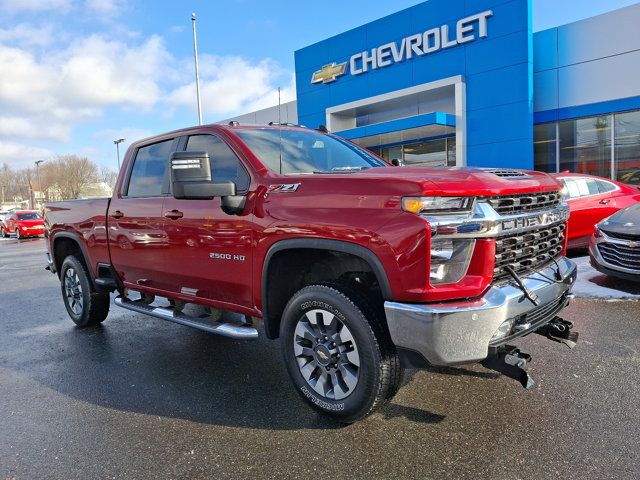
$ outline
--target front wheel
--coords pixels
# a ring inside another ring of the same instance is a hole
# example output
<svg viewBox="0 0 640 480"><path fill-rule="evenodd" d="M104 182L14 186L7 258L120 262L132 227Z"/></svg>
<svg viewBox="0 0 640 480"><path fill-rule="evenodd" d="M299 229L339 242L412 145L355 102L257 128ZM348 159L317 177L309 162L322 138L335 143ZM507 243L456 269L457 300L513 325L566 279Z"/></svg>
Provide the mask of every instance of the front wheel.
<svg viewBox="0 0 640 480"><path fill-rule="evenodd" d="M9 236L7 231L2 227L0 227L0 237L5 238L7 238Z"/></svg>
<svg viewBox="0 0 640 480"><path fill-rule="evenodd" d="M16 238L16 239L20 239L22 238L19 228L16 228L15 232Z"/></svg>
<svg viewBox="0 0 640 480"><path fill-rule="evenodd" d="M298 392L309 405L320 412L345 423L350 423L366 417L378 406L391 399L397 390L401 369L398 357L384 328L382 320L368 299L346 286L337 285L314 285L301 289L291 299L283 312L280 335L285 363L289 374Z"/></svg>
<svg viewBox="0 0 640 480"><path fill-rule="evenodd" d="M86 266L76 257L70 254L63 262L60 272L62 296L68 313L71 318L78 327L85 327L100 324L107 316L109 311L110 301L109 294L96 291L93 285Z"/></svg>

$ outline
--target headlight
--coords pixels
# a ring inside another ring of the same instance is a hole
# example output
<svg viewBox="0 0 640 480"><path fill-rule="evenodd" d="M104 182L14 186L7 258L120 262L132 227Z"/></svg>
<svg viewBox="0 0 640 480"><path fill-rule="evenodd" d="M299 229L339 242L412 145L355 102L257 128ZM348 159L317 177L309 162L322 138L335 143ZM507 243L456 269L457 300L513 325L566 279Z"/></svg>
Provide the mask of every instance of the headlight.
<svg viewBox="0 0 640 480"><path fill-rule="evenodd" d="M467 272L476 240L464 239L432 239L430 257L431 262L430 267L430 284L446 284L455 283L461 280Z"/></svg>
<svg viewBox="0 0 640 480"><path fill-rule="evenodd" d="M473 204L474 197L402 197L402 207L405 211L416 214L425 213L437 214L469 212Z"/></svg>
<svg viewBox="0 0 640 480"><path fill-rule="evenodd" d="M21 228L24 232L25 230L26 232L27 228L26 226L22 226Z"/></svg>

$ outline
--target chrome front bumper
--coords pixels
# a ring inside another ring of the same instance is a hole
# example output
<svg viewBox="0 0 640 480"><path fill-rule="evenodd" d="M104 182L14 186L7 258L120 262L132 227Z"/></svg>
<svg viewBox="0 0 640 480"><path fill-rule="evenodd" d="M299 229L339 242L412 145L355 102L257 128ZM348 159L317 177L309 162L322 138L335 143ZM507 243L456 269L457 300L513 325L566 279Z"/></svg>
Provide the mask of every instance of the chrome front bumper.
<svg viewBox="0 0 640 480"><path fill-rule="evenodd" d="M563 257L558 262L558 267L554 264L523 278L523 282L529 291L538 296L538 306L524 297L522 290L510 283L491 287L482 298L471 301L423 305L386 302L384 306L391 337L396 347L419 354L432 365L453 365L483 361L488 355L490 346L495 346L497 341L492 342L492 338L500 326L509 319L523 318L528 314L535 316L535 312L543 311L552 304L565 299L558 309L564 308L577 274L576 264ZM509 338L530 333L554 318L557 309L546 309L550 312L547 318L538 316L536 321L526 328L510 334ZM554 281L559 266L561 280Z"/></svg>

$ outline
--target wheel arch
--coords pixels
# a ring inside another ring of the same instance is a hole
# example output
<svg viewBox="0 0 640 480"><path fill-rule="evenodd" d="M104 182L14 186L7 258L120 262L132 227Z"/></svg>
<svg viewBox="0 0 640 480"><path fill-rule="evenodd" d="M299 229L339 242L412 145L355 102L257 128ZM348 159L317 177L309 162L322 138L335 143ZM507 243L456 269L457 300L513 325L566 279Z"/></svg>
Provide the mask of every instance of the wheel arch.
<svg viewBox="0 0 640 480"><path fill-rule="evenodd" d="M279 337L280 316L288 300L283 301L283 297L275 301L269 287L272 276L272 268L275 259L281 258L283 254L303 251L307 254L341 254L360 260L365 265L375 277L383 300L392 300L392 292L386 272L380 260L373 251L360 245L338 240L311 238L282 240L272 245L267 252L263 265L261 281L261 289L262 311L267 338L274 339Z"/></svg>
<svg viewBox="0 0 640 480"><path fill-rule="evenodd" d="M72 232L63 231L55 234L51 244L52 246L52 252L51 252L56 269L59 276L62 264L65 258L69 255L80 253L81 259L87 268L92 282L95 282L95 277L93 269L89 260L89 256L85 246L80 236Z"/></svg>

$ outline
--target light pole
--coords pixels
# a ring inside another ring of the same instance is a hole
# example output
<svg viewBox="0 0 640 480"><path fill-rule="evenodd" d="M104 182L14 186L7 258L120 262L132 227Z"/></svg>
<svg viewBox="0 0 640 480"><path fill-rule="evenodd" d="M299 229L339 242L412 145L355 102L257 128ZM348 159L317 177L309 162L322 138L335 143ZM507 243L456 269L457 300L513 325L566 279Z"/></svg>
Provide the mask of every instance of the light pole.
<svg viewBox="0 0 640 480"><path fill-rule="evenodd" d="M119 171L120 169L120 161L119 148L119 144L125 141L124 137L119 139L113 141L115 142L113 142L116 146L117 153L118 169Z"/></svg>
<svg viewBox="0 0 640 480"><path fill-rule="evenodd" d="M43 190L39 172L39 165L42 163L44 163L44 160L39 160L34 162L36 166L37 177L38 181L39 190L42 194L43 192Z"/></svg>
<svg viewBox="0 0 640 480"><path fill-rule="evenodd" d="M198 117L199 125L202 125L202 115L201 106L200 87L199 70L198 57L197 45L196 24L196 14L192 12L192 27L193 33L194 55L195 73L196 87L197 103Z"/></svg>

